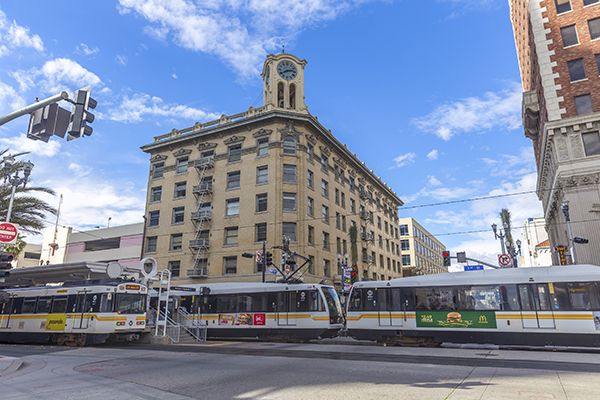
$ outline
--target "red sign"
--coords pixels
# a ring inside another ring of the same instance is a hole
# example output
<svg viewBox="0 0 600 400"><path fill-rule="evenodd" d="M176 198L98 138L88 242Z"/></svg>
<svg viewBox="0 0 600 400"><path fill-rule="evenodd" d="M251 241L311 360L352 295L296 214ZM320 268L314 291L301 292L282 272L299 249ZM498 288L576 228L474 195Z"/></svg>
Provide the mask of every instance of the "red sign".
<svg viewBox="0 0 600 400"><path fill-rule="evenodd" d="M16 225L8 222L3 222L5 223L0 223L0 244L12 244L16 242L18 233L18 229Z"/></svg>
<svg viewBox="0 0 600 400"><path fill-rule="evenodd" d="M500 265L505 267L511 264L512 260L510 256L507 254L502 254L498 256L498 260Z"/></svg>
<svg viewBox="0 0 600 400"><path fill-rule="evenodd" d="M253 314L253 325L262 326L264 326L266 323L266 315L261 313L259 314L255 314L257 313Z"/></svg>

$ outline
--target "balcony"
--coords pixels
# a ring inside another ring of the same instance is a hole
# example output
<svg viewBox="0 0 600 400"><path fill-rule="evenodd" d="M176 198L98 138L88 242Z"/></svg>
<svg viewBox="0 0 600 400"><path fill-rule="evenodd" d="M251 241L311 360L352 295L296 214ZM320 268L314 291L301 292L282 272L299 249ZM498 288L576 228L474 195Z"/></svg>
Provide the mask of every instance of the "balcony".
<svg viewBox="0 0 600 400"><path fill-rule="evenodd" d="M187 270L187 276L190 278L207 278L208 276L208 268L206 267L200 267L196 268Z"/></svg>
<svg viewBox="0 0 600 400"><path fill-rule="evenodd" d="M213 189L212 184L212 182L203 182L205 183L201 183L198 185L193 186L192 192L197 195L200 195L211 194Z"/></svg>
<svg viewBox="0 0 600 400"><path fill-rule="evenodd" d="M361 190L359 194L359 195L362 200L366 200L369 199L369 196L367 191L363 190Z"/></svg>
<svg viewBox="0 0 600 400"><path fill-rule="evenodd" d="M364 254L362 256L362 262L364 263L371 264L372 262L373 261L371 256Z"/></svg>
<svg viewBox="0 0 600 400"><path fill-rule="evenodd" d="M364 220L368 221L372 223L373 221L373 213L369 211L361 211L360 214L360 218Z"/></svg>
<svg viewBox="0 0 600 400"><path fill-rule="evenodd" d="M210 210L198 210L200 211L192 212L192 217L191 217L193 221L206 221L211 220L212 216L212 211Z"/></svg>
<svg viewBox="0 0 600 400"><path fill-rule="evenodd" d="M195 249L205 248L209 248L210 244L209 243L209 239L205 238L196 238L198 239L194 239L190 240L189 245L190 248Z"/></svg>
<svg viewBox="0 0 600 400"><path fill-rule="evenodd" d="M214 156L206 156L194 161L193 163L195 167L199 169L206 168L210 168L214 167Z"/></svg>
<svg viewBox="0 0 600 400"><path fill-rule="evenodd" d="M362 232L361 235L361 240L364 241L373 241L374 239L374 234L373 234L366 232Z"/></svg>

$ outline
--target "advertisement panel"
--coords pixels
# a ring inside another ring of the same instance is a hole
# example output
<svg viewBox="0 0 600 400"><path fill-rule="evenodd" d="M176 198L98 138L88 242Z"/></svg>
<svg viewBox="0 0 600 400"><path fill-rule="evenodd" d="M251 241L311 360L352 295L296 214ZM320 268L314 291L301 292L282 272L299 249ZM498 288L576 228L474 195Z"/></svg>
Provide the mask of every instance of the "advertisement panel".
<svg viewBox="0 0 600 400"><path fill-rule="evenodd" d="M460 328L483 329L494 329L497 327L495 313L494 311L416 311L416 323L417 327L430 328Z"/></svg>
<svg viewBox="0 0 600 400"><path fill-rule="evenodd" d="M67 315L65 314L50 314L47 316L46 325L46 330L51 331L64 331L67 319Z"/></svg>

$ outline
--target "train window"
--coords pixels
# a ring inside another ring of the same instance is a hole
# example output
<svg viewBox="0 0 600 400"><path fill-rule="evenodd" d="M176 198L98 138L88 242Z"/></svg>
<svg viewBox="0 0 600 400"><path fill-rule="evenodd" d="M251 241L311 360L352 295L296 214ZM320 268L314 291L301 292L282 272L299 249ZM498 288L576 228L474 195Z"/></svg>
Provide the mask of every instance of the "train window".
<svg viewBox="0 0 600 400"><path fill-rule="evenodd" d="M39 297L38 300L36 309L36 313L48 313L50 310L52 301L52 297L48 296L44 296L46 297Z"/></svg>
<svg viewBox="0 0 600 400"><path fill-rule="evenodd" d="M37 298L25 298L23 301L22 307L21 309L21 313L25 314L34 313Z"/></svg>
<svg viewBox="0 0 600 400"><path fill-rule="evenodd" d="M415 289L413 288L403 288L402 287L400 297L401 295L401 301L403 305L402 311L403 310L414 310L415 308Z"/></svg>
<svg viewBox="0 0 600 400"><path fill-rule="evenodd" d="M12 310L11 314L20 314L22 311L23 298L14 298L12 302Z"/></svg>
<svg viewBox="0 0 600 400"><path fill-rule="evenodd" d="M114 300L113 302L115 295L112 293L105 293L101 295L99 311L102 312L113 312L114 310Z"/></svg>
<svg viewBox="0 0 600 400"><path fill-rule="evenodd" d="M552 310L549 293L548 286L547 284L537 284L536 289L538 297L539 305L539 310L546 311L550 311Z"/></svg>
<svg viewBox="0 0 600 400"><path fill-rule="evenodd" d="M501 309L507 311L513 311L520 310L520 306L519 301L517 287L516 285L505 285L500 287L502 299Z"/></svg>
<svg viewBox="0 0 600 400"><path fill-rule="evenodd" d="M416 288L417 310L451 310L455 309L454 299L455 297L455 291L453 288L443 287L437 287L433 288Z"/></svg>
<svg viewBox="0 0 600 400"><path fill-rule="evenodd" d="M269 310L269 306L267 293L255 293L251 295L252 297L252 311L257 312L268 312Z"/></svg>
<svg viewBox="0 0 600 400"><path fill-rule="evenodd" d="M9 314L10 312L9 310L11 309L13 300L14 299L10 298L5 301L6 302L0 303L0 314Z"/></svg>
<svg viewBox="0 0 600 400"><path fill-rule="evenodd" d="M473 286L469 288L458 288L459 309L468 310L499 310L501 301L500 290L499 286Z"/></svg>
<svg viewBox="0 0 600 400"><path fill-rule="evenodd" d="M378 294L377 296L378 288L364 288L363 291L363 310L368 311L379 311L378 304Z"/></svg>
<svg viewBox="0 0 600 400"><path fill-rule="evenodd" d="M362 297L363 289L353 288L351 294L349 302L349 311L357 311L362 310Z"/></svg>
<svg viewBox="0 0 600 400"><path fill-rule="evenodd" d="M117 312L125 314L142 314L146 312L145 295L137 294L132 294L118 293L117 296L116 303L117 307L116 308ZM92 299L96 295L92 295Z"/></svg>
<svg viewBox="0 0 600 400"><path fill-rule="evenodd" d="M518 285L518 289L521 307L522 310L529 311L535 310L534 304L530 295L528 285Z"/></svg>
<svg viewBox="0 0 600 400"><path fill-rule="evenodd" d="M568 286L570 301L574 310L600 310L600 303L597 286L592 282L579 282L577 283L569 283Z"/></svg>
<svg viewBox="0 0 600 400"><path fill-rule="evenodd" d="M380 311L384 311L388 310L388 303L391 307L390 301L388 299L390 291L390 289L384 288L380 288L377 290L377 294L378 310Z"/></svg>
<svg viewBox="0 0 600 400"><path fill-rule="evenodd" d="M305 290L296 292L296 311L319 311L319 303L318 298L319 300L318 292L315 290Z"/></svg>
<svg viewBox="0 0 600 400"><path fill-rule="evenodd" d="M552 298L553 310L571 310L571 307L569 298L568 287L566 283L556 283L554 284L549 284L549 289Z"/></svg>
<svg viewBox="0 0 600 400"><path fill-rule="evenodd" d="M52 313L65 313L67 309L67 296L55 296L52 305Z"/></svg>
<svg viewBox="0 0 600 400"><path fill-rule="evenodd" d="M68 295L67 308L67 313L75 313L77 310L77 300L79 296L75 295Z"/></svg>
<svg viewBox="0 0 600 400"><path fill-rule="evenodd" d="M99 311L100 301L100 294L96 293L90 293L86 295L85 306L84 312L97 312Z"/></svg>
<svg viewBox="0 0 600 400"><path fill-rule="evenodd" d="M237 304L236 311L239 312L249 312L253 311L252 296L245 294L239 294L241 295L237 295Z"/></svg>
<svg viewBox="0 0 600 400"><path fill-rule="evenodd" d="M230 313L235 312L236 304L236 295L216 295L217 302L216 307L216 312L221 313Z"/></svg>

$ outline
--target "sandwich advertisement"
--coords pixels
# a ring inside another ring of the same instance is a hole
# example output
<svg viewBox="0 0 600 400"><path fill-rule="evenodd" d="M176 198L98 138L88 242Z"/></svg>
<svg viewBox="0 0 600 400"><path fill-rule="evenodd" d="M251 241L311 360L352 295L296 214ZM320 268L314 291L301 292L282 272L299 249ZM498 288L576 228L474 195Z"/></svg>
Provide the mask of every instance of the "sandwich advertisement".
<svg viewBox="0 0 600 400"><path fill-rule="evenodd" d="M430 328L468 328L479 329L486 328L493 329L497 327L496 322L495 312L491 311L416 311L416 323L417 327Z"/></svg>

